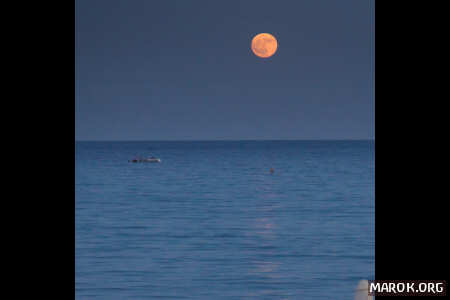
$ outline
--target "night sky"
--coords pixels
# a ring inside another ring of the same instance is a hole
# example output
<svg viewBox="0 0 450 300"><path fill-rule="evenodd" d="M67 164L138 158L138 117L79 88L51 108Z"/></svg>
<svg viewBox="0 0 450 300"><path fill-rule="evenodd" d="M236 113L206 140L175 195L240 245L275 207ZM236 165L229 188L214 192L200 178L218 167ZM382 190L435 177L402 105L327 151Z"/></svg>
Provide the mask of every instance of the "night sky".
<svg viewBox="0 0 450 300"><path fill-rule="evenodd" d="M238 1L162 0L158 1L142 0L76 0L76 140L224 140L259 139L374 139L373 55L371 4L368 0L302 0L290 1L242 0ZM264 59L253 55L250 46L252 38L262 32L272 33L278 41L278 49L274 56Z"/></svg>

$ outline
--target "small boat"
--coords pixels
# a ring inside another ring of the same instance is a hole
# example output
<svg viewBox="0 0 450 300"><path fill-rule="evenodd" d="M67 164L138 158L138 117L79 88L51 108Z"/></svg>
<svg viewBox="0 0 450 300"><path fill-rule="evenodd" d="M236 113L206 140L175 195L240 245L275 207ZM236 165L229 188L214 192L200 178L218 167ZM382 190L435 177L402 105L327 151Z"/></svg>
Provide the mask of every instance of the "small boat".
<svg viewBox="0 0 450 300"><path fill-rule="evenodd" d="M151 158L137 158L133 159L130 161L129 162L137 163L138 162L144 162L155 163L159 163L162 161L158 158L154 157L149 157Z"/></svg>
<svg viewBox="0 0 450 300"><path fill-rule="evenodd" d="M152 157L151 158L143 159L142 162L150 162L155 163L159 163L162 161L158 158Z"/></svg>

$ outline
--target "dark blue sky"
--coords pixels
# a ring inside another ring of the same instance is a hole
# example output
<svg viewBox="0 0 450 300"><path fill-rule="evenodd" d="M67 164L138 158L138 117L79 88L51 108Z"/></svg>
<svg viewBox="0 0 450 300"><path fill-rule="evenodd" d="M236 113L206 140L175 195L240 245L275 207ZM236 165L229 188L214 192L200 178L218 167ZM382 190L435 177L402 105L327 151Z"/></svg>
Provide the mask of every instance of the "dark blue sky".
<svg viewBox="0 0 450 300"><path fill-rule="evenodd" d="M234 1L166 0L162 1L138 0L76 0L76 140L137 140L280 139L374 139L374 103L371 64L372 51L371 34L371 3L367 0L305 0L287 1L246 0ZM278 39L278 49L275 55L267 59L258 58L251 52L250 43L253 36L262 32L272 33Z"/></svg>

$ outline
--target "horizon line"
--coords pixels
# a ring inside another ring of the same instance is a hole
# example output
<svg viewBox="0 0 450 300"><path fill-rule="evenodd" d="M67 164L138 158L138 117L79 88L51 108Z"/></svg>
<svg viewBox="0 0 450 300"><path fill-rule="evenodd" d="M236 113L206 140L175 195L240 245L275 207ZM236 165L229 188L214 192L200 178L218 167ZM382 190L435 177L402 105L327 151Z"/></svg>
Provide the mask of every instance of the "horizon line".
<svg viewBox="0 0 450 300"><path fill-rule="evenodd" d="M142 139L130 140L111 140L107 139L103 140L102 139L96 140L92 139L84 140L75 140L75 142L224 142L228 141L232 142L241 141L375 141L375 137L371 139L168 139L164 140L162 139L157 139L151 140L153 139L146 140Z"/></svg>

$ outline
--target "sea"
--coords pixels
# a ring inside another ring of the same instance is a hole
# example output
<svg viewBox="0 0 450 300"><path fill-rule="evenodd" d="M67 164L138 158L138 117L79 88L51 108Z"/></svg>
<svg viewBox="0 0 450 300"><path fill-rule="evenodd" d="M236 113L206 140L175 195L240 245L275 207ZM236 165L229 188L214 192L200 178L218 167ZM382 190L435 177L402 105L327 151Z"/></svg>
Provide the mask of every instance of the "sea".
<svg viewBox="0 0 450 300"><path fill-rule="evenodd" d="M75 298L80 300L109 299L353 299L358 282L362 279L373 279L375 259L374 218L374 167L375 141L280 141L193 141L75 142ZM161 163L131 163L131 158L154 156L161 159Z"/></svg>

